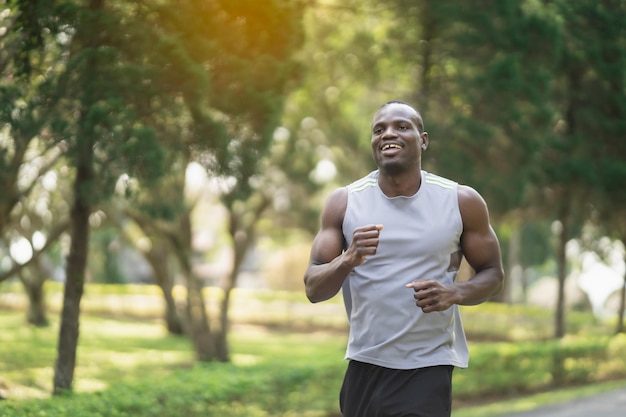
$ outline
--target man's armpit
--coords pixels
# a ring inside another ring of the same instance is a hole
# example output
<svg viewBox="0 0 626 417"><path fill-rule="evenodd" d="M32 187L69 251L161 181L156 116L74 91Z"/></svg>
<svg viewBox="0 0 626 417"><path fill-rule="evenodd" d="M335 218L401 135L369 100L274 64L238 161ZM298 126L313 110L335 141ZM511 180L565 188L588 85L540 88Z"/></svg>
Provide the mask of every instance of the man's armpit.
<svg viewBox="0 0 626 417"><path fill-rule="evenodd" d="M450 262L448 267L447 272L455 272L459 270L463 256L463 254L461 250L455 252L450 254Z"/></svg>

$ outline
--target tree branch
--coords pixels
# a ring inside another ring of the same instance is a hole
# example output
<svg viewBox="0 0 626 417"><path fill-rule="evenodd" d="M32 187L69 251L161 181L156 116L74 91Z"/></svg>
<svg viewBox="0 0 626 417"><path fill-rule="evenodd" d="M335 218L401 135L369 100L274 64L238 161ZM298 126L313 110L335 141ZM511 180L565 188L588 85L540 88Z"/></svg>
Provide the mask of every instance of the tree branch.
<svg viewBox="0 0 626 417"><path fill-rule="evenodd" d="M14 263L13 267L8 270L0 274L0 282L4 281L18 273L33 262L43 253L55 242L56 242L63 233L68 229L69 225L69 220L65 220L56 226L51 232L48 236L45 244L39 251L34 251L32 257L28 261L23 264Z"/></svg>

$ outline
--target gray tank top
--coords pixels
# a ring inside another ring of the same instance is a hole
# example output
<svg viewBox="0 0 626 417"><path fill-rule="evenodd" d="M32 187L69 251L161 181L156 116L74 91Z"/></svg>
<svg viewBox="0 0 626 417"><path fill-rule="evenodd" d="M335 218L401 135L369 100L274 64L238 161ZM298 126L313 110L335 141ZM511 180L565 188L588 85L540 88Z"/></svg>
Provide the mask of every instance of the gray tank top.
<svg viewBox="0 0 626 417"><path fill-rule="evenodd" d="M412 369L438 365L468 366L468 350L458 306L455 305L443 312L424 313L415 304L414 291L404 286L418 278L435 279L447 284L454 282L461 262L460 239L463 228L458 202L457 183L424 171L421 172L422 181L418 192L412 196L390 198L384 195L378 184L378 170L348 186L348 200L343 225L343 233L348 246L356 227L371 224L384 224L376 254L367 258L364 263L354 268L345 280L342 290L350 327L346 358L394 369Z"/></svg>

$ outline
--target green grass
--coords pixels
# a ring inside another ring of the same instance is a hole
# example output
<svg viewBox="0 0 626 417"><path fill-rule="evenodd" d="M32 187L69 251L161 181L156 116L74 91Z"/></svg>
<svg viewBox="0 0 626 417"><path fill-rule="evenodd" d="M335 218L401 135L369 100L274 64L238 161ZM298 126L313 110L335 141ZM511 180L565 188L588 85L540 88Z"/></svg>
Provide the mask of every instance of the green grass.
<svg viewBox="0 0 626 417"><path fill-rule="evenodd" d="M186 339L167 335L157 320L116 320L85 315L81 321L81 332L75 380L75 392L71 397L50 398L58 322L47 328L34 328L24 325L22 313L0 312L0 329L3 342L0 346L0 357L9 359L0 362L0 382L8 386L9 399L0 403L0 417L23 417L34 415L54 417L79 413L84 417L109 416L173 416L183 409L189 416L218 415L222 417L239 416L297 416L322 417L336 415L338 391L345 366L343 359L345 334L323 332L301 333L274 332L257 326L236 326L231 336L232 363L216 363L200 364L194 361L191 347ZM494 417L508 412L528 410L537 406L593 394L626 385L624 380L555 391L517 398L512 397L477 406L455 405L454 417Z"/></svg>
<svg viewBox="0 0 626 417"><path fill-rule="evenodd" d="M67 398L51 398L53 367L56 357L57 319L49 328L34 328L24 325L23 315L15 312L0 312L0 358L10 358L0 362L0 385L5 384L8 398L0 403L0 417L22 417L36 415L55 417L68 414L94 417L102 415L137 416L173 416L184 410L182 415L261 416L299 414L303 408L312 416L327 416L336 408L336 399L345 364L343 360L345 336L326 333L288 333L272 332L256 326L236 326L230 339L232 354L232 363L195 363L192 349L187 339L167 335L158 321L117 320L84 315L81 319L81 329L75 376L74 394Z"/></svg>
<svg viewBox="0 0 626 417"><path fill-rule="evenodd" d="M346 364L343 357L347 337L343 309L339 300L312 306L305 301L302 294L261 292L259 298L244 290L235 292L233 312L233 328L229 339L232 355L232 363L196 363L191 345L186 338L168 335L159 318L159 309L152 305L143 311L125 297L145 296L158 297L153 287L89 286L84 301L73 395L51 398L53 372L58 331L58 310L52 302L49 328L37 328L26 325L23 311L0 311L0 389L6 392L8 400L0 401L0 417L60 416L75 415L85 417L211 416L228 417L325 417L338 416L338 393ZM539 309L489 304L465 309L463 313L472 347L475 369L480 369L481 357L501 346L522 346L517 341L544 340L551 327L550 313ZM626 385L626 381L606 382L524 396L493 397L484 405L462 396L465 384L476 380L470 370L455 373L455 417L495 417L504 413L527 410L537 406L593 394ZM587 314L569 314L569 328L591 336L611 334ZM623 339L616 339L616 351L622 351ZM52 286L49 296L53 299L59 295ZM541 342L538 349L547 349L549 345ZM489 326L485 326L484 317L490 317ZM482 340L503 341L502 345ZM208 297L216 297L215 291L209 291Z"/></svg>
<svg viewBox="0 0 626 417"><path fill-rule="evenodd" d="M193 360L191 348L187 339L168 336L162 327L155 321L125 321L84 316L81 321L76 373L76 392L86 392L106 388L111 381L124 380L126 376L150 367L156 374L161 365L172 366L189 365ZM44 328L32 327L25 324L23 314L0 312L0 326L3 342L0 346L0 357L11 359L0 362L0 380L9 385L9 398L47 397L52 390L53 365L56 359L56 344L58 332L58 320L54 320L51 326Z"/></svg>
<svg viewBox="0 0 626 417"><path fill-rule="evenodd" d="M287 328L293 330L301 330L311 328L322 328L330 330L347 331L347 323L341 297L337 296L323 303L312 305L307 301L303 291L281 291L237 288L232 293L229 317L233 322ZM527 341L552 339L554 331L554 311L527 305L509 305L498 303L486 303L479 306L461 307L465 330L470 340ZM97 315L124 318L159 319L162 313L163 303L160 291L156 285L104 284L86 284L84 297L81 303L83 312ZM568 311L566 315L566 329L569 334L604 335L613 333L613 326L596 318L590 312ZM0 307L7 305L14 309L26 309L26 298L22 294L23 289L18 282L0 282ZM61 308L63 287L60 283L48 281L45 286L47 297L47 306L51 314L58 314ZM222 295L218 288L205 288L205 296L214 315ZM184 288L176 287L173 295L184 302ZM8 294L12 295L10 304L2 297Z"/></svg>

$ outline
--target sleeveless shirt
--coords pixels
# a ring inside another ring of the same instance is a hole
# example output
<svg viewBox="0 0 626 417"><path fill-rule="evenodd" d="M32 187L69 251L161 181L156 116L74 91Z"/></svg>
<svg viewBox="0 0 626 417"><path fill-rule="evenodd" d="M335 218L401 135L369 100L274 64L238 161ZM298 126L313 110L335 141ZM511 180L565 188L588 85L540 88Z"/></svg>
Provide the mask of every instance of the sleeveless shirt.
<svg viewBox="0 0 626 417"><path fill-rule="evenodd" d="M377 251L349 273L343 284L342 291L350 328L346 358L393 369L412 369L438 365L450 365L467 368L469 354L458 305L454 305L445 311L425 313L415 305L414 290L404 286L416 279L427 278L450 284L455 281L461 259L460 239L463 228L458 202L457 183L421 170L421 185L417 193L409 197L402 196L390 198L383 193L378 184L378 170L347 186L348 198L343 224L343 233L347 248L350 244L355 227L371 224L382 224Z"/></svg>

